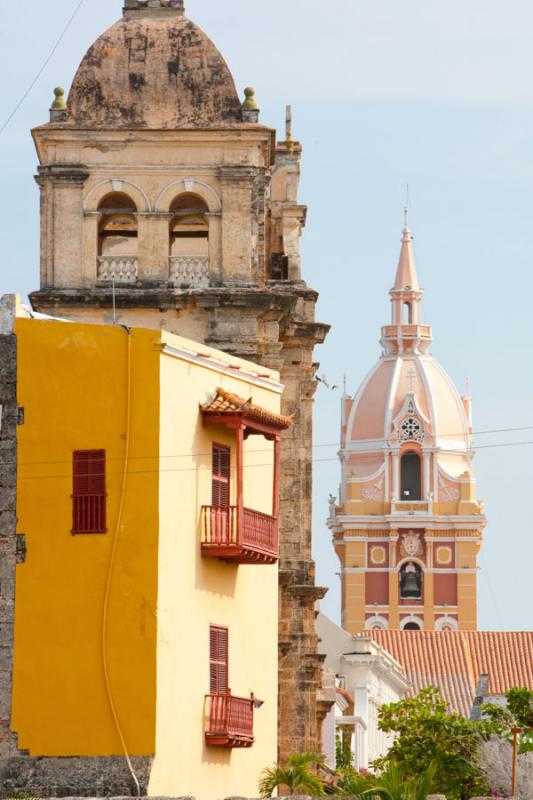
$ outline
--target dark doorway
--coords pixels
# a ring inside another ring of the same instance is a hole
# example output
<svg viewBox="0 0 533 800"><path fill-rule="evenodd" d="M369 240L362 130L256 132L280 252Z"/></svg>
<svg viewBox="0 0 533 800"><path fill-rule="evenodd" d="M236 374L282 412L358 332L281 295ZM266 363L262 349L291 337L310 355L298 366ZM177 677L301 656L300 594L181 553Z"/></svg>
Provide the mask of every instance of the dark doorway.
<svg viewBox="0 0 533 800"><path fill-rule="evenodd" d="M417 501L421 500L422 489L421 482L421 465L419 456L413 452L406 452L401 459L401 501Z"/></svg>

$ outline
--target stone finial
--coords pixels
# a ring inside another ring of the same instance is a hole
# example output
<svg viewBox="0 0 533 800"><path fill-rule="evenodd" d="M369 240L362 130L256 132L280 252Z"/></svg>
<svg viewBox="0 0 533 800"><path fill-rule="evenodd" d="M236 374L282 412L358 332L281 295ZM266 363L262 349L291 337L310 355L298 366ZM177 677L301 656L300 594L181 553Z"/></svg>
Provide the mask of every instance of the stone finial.
<svg viewBox="0 0 533 800"><path fill-rule="evenodd" d="M242 105L242 109L243 121L248 122L253 122L257 123L259 119L259 108L255 96L255 89L252 87L248 87L244 89L245 99Z"/></svg>
<svg viewBox="0 0 533 800"><path fill-rule="evenodd" d="M51 107L51 110L66 110L67 106L65 98L65 89L61 87L56 87L54 90L55 99Z"/></svg>
<svg viewBox="0 0 533 800"><path fill-rule="evenodd" d="M248 87L244 89L245 98L246 98L243 104L243 110L259 110L259 108L255 98L255 89L252 87Z"/></svg>
<svg viewBox="0 0 533 800"><path fill-rule="evenodd" d="M55 87L54 92L55 98L50 109L50 121L52 122L65 120L67 113L67 103L65 99L65 89L61 87Z"/></svg>

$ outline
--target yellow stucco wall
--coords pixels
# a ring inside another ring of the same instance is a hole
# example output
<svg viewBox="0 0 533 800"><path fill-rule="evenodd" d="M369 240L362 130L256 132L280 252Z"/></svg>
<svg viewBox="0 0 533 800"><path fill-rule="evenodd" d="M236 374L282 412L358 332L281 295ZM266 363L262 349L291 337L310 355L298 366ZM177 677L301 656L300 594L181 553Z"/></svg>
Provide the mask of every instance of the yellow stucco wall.
<svg viewBox="0 0 533 800"><path fill-rule="evenodd" d="M202 800L234 794L255 795L260 770L277 758L277 566L234 566L200 556L200 506L211 502L211 448L214 441L232 445L233 491L235 486L235 436L222 426L203 428L199 407L220 385L273 411L279 411L280 392L162 352L163 344L198 351L194 343L158 331L131 330L131 458L109 603L108 660L112 694L130 755L155 755L149 793L164 795L191 794ZM25 408L26 423L19 428L19 531L27 536L27 560L17 568L13 712L13 728L19 735L19 745L34 755L120 755L122 750L107 696L102 665L102 622L105 590L117 518L125 447L128 333L122 328L19 319L19 404ZM234 695L248 698L252 692L266 703L254 715L255 746L234 751L204 746L204 698L209 690L209 623L230 627L230 686ZM72 450L105 448L107 456L108 533L82 536L71 535ZM245 442L244 501L251 508L272 514L273 445L254 435ZM211 351L224 364L230 364L229 356Z"/></svg>
<svg viewBox="0 0 533 800"><path fill-rule="evenodd" d="M219 385L273 411L279 411L279 395L164 355L161 366L162 407L161 412L161 451L165 462L177 470L162 473L160 486L161 524L159 559L159 605L157 753L150 785L150 794L193 794L201 800L233 795L256 796L260 769L276 760L277 734L277 566L233 565L201 557L199 542L200 507L211 502L211 448L213 441L230 445L235 438L222 425L203 429L197 407L187 406L176 413L175 400L186 388L195 396L205 401ZM229 627L229 684L234 695L248 698L252 692L266 703L254 713L255 744L252 748L229 750L204 746L204 697L209 691L209 623ZM254 435L245 441L244 505L271 514L273 446L262 437ZM183 441L187 442L191 455L176 460L171 456ZM166 334L169 343L181 340ZM232 447L232 463L235 467L235 451Z"/></svg>
<svg viewBox="0 0 533 800"><path fill-rule="evenodd" d="M102 631L103 601L117 516L123 467L127 373L127 334L123 329L20 319L16 327L19 345L18 403L25 408L25 424L19 428L18 530L27 536L27 562L17 567L13 709L13 727L19 736L19 746L34 755L108 755L122 752L110 711L104 683L102 663ZM153 614L157 600L158 475L157 467L159 374L152 350L154 334L134 330L132 344L133 378L132 463L109 603L108 652L111 688L131 754L148 754L155 751L155 709L156 623ZM105 448L107 456L108 534L72 536L72 450Z"/></svg>

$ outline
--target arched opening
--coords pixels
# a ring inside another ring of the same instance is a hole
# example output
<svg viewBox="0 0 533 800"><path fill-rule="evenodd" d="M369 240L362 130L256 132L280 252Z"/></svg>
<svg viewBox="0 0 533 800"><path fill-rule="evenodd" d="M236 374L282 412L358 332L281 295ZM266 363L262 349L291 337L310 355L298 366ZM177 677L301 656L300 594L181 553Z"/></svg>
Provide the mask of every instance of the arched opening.
<svg viewBox="0 0 533 800"><path fill-rule="evenodd" d="M409 451L404 454L401 459L401 501L417 501L421 500L422 492L421 462L419 455L415 452Z"/></svg>
<svg viewBox="0 0 533 800"><path fill-rule="evenodd" d="M403 630L416 630L420 631L421 629L420 625L418 623L414 622L408 622L403 628Z"/></svg>
<svg viewBox="0 0 533 800"><path fill-rule="evenodd" d="M209 266L209 233L208 206L202 198L192 193L184 193L175 198L170 208L172 216L170 222L170 279L181 285L189 285L194 286L205 285L208 280Z"/></svg>
<svg viewBox="0 0 533 800"><path fill-rule="evenodd" d="M100 218L98 232L98 279L106 281L113 280L120 282L136 281L137 274L138 230L137 225L137 207L131 198L126 194L117 192L109 194L103 198L98 207Z"/></svg>
<svg viewBox="0 0 533 800"><path fill-rule="evenodd" d="M412 304L409 302L403 302L402 324L412 324L413 319L412 312Z"/></svg>
<svg viewBox="0 0 533 800"><path fill-rule="evenodd" d="M422 599L423 583L423 577L422 568L414 562L408 562L401 567L400 572L400 597L405 600L414 599L418 600Z"/></svg>

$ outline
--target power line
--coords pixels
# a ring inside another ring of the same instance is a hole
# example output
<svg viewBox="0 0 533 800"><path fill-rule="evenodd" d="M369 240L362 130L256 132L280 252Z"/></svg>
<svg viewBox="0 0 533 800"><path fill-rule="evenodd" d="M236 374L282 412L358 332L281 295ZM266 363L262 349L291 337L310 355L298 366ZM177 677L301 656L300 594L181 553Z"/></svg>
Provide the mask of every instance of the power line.
<svg viewBox="0 0 533 800"><path fill-rule="evenodd" d="M50 52L28 88L22 96L0 129L0 136L2 135L9 124L32 90L48 65L58 48L67 32L72 24L85 0L79 0L79 2Z"/></svg>
<svg viewBox="0 0 533 800"><path fill-rule="evenodd" d="M211 471L211 464L197 465L191 467L177 468L163 468L138 470L129 472L130 476L149 474L157 474L189 472L197 472L201 470ZM56 479L72 479L72 473L65 474L35 475L18 475L19 480ZM484 448L497 448L518 446L533 445L533 440L529 441L513 442L505 442L481 446ZM312 464L323 463L339 463L337 457L329 457L331 458L312 459ZM258 464L244 464L243 467L246 471L252 468L267 467L272 467L272 462L266 462ZM106 471L107 472L96 474L92 477L120 475L123 473ZM160 460L159 456L152 456L142 460ZM68 462L41 462L41 464L52 463L70 463ZM14 466L14 462L6 463L9 466ZM167 456L167 458L176 457L180 456ZM192 453L187 455L194 457ZM251 451L256 453L262 451ZM116 458L115 460L124 460Z"/></svg>
<svg viewBox="0 0 533 800"><path fill-rule="evenodd" d="M185 451L176 453L149 455L130 456L130 460L134 461L145 460L157 460L193 457L203 457L207 458L211 455L211 451ZM473 433L472 436L486 435L491 434L517 432L533 430L533 426L525 426L521 427L498 429L490 429ZM18 467L31 466L41 466L53 464L67 464L71 463L71 458L67 459L38 461L32 461L18 462ZM486 444L474 445L474 449L481 449L533 444L531 441L519 441L517 442L507 442L491 444ZM311 445L313 450L334 447L340 447L338 440L337 442L315 444ZM271 448L260 448L249 452L252 453L271 452ZM107 456L107 461L121 461L123 457L111 457ZM448 434L439 438L464 435L463 433L460 434ZM0 461L0 465L11 465L15 462L4 462ZM336 457L328 460L338 460ZM88 458L87 463L92 461ZM96 447L94 449L100 449Z"/></svg>

